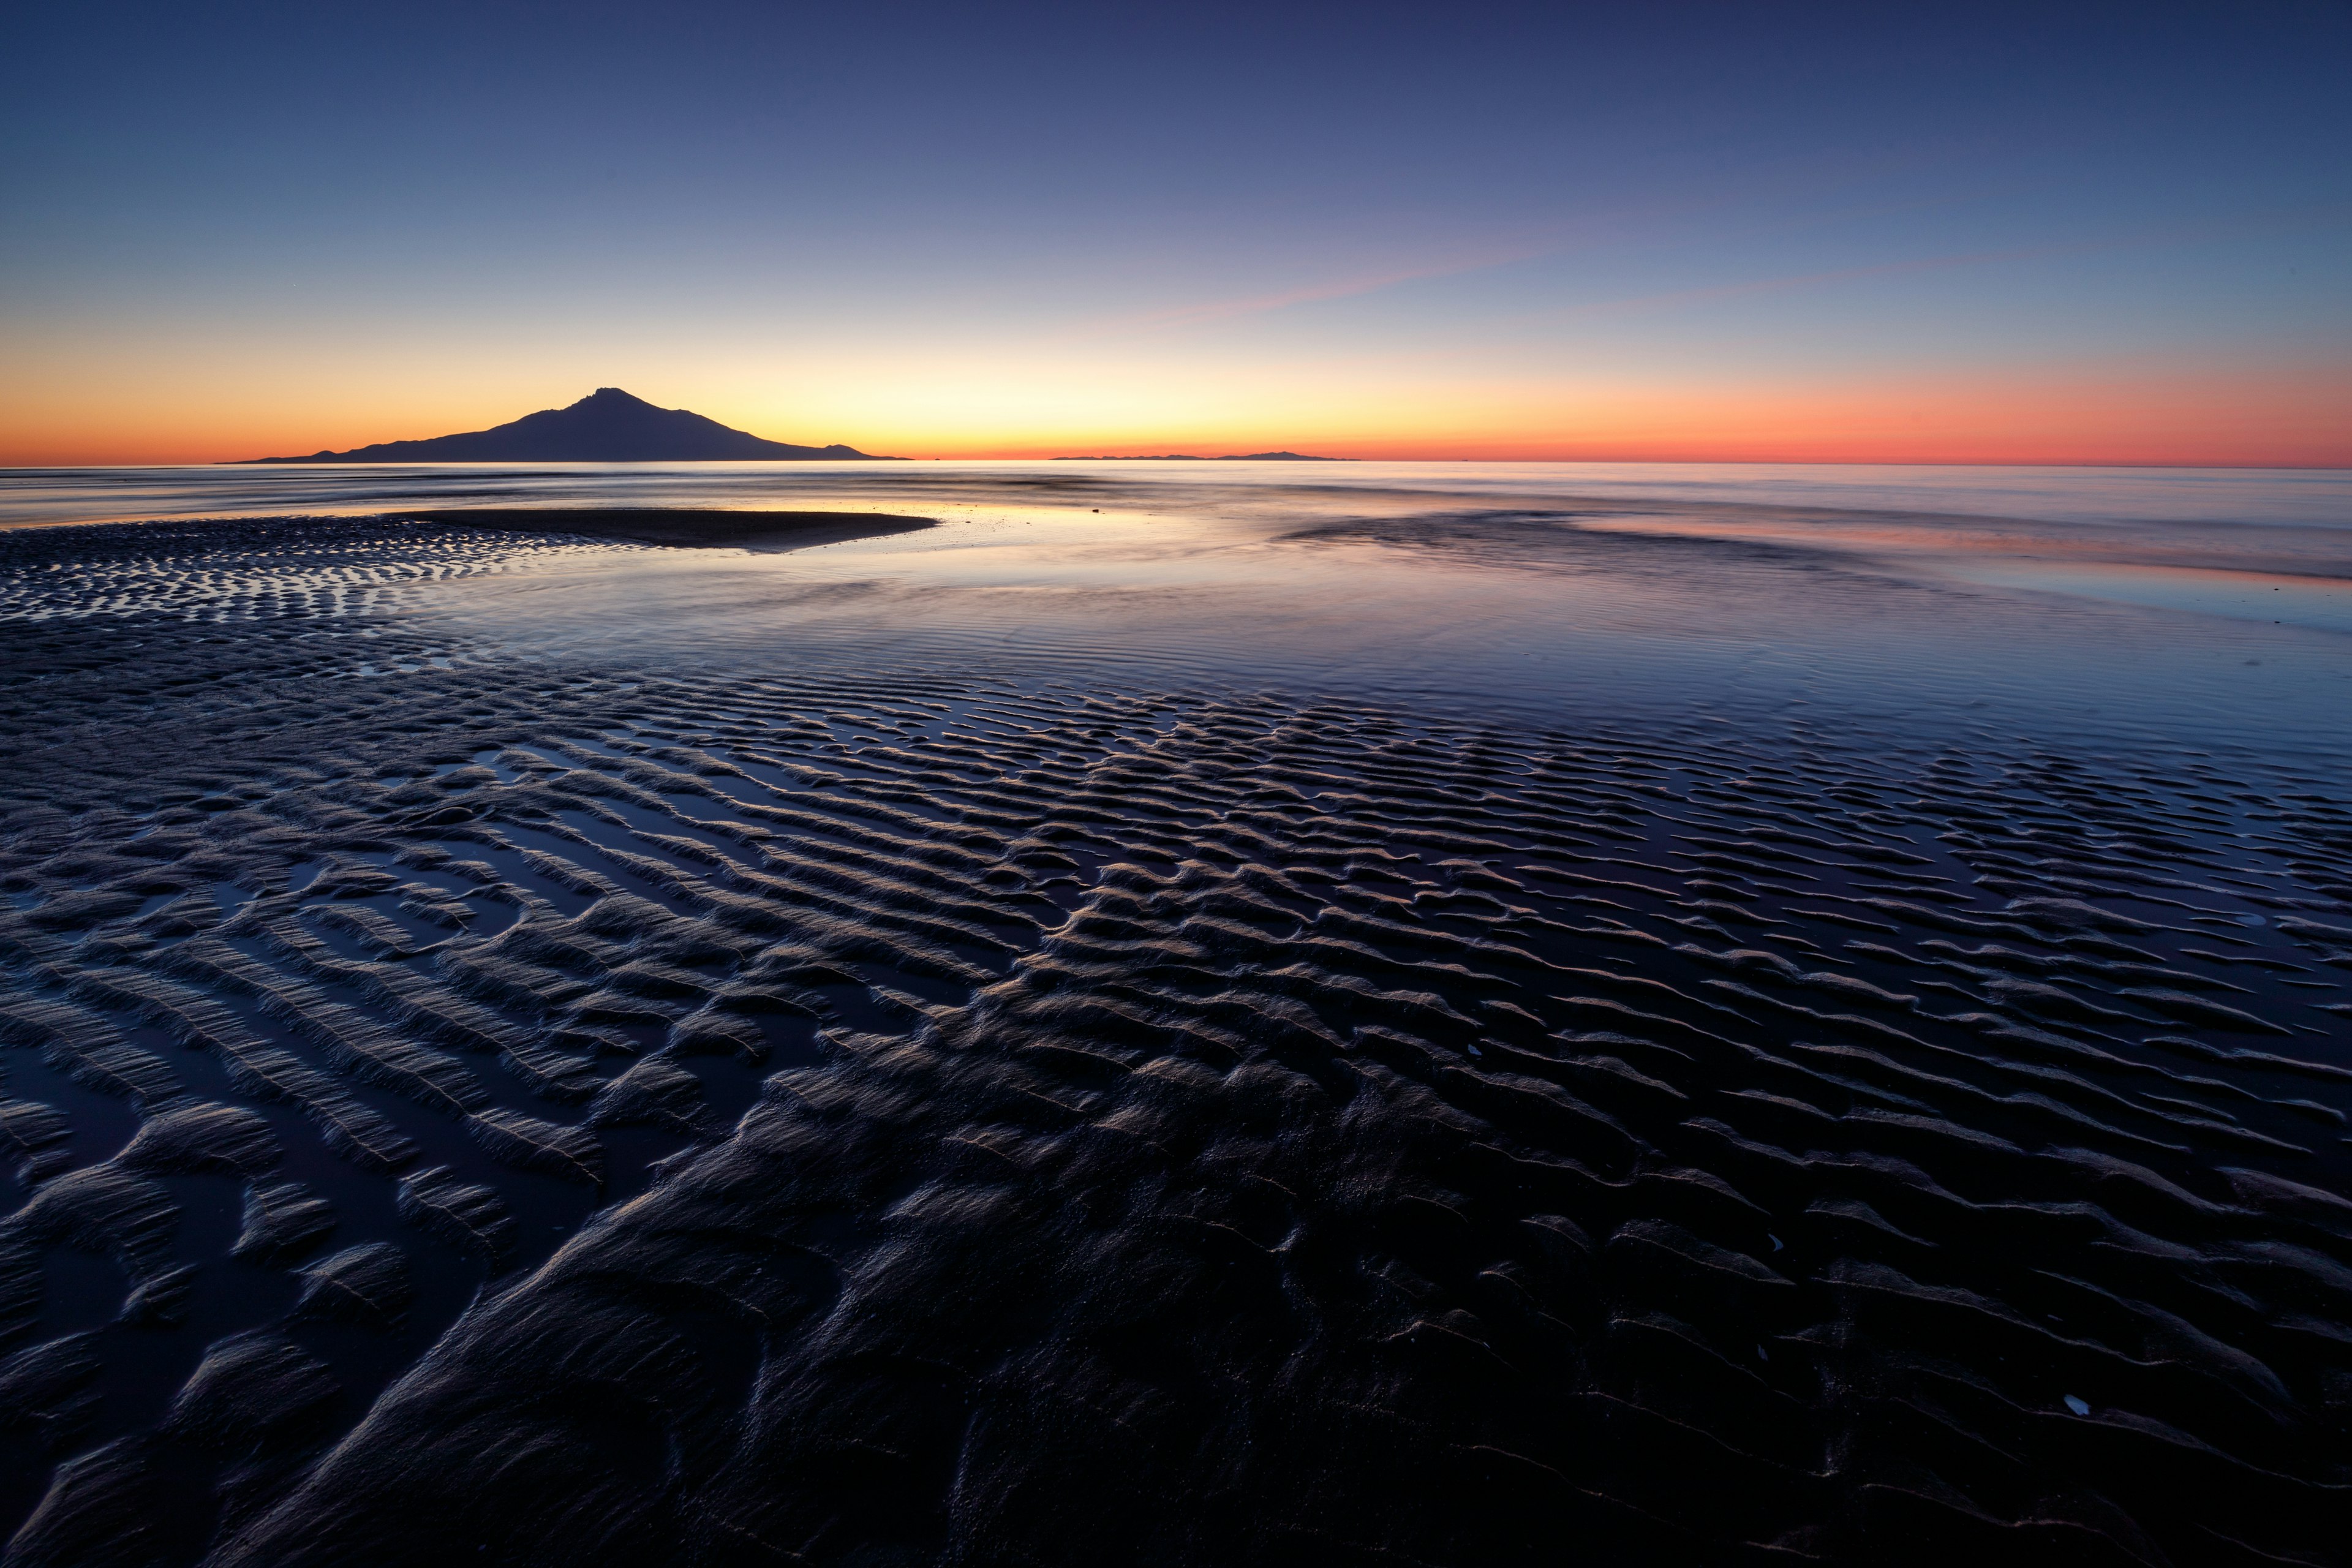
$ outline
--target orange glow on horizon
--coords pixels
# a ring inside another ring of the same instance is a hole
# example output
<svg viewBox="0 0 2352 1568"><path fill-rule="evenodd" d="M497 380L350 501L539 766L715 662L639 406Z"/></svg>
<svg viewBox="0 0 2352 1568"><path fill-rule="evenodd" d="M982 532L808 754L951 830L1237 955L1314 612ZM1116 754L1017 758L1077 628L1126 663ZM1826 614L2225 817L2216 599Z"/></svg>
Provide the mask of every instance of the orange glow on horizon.
<svg viewBox="0 0 2352 1568"><path fill-rule="evenodd" d="M1099 400L1110 416L1089 419L1087 396L1037 392L1038 368L1018 366L999 395L971 369L957 377L969 392L929 388L911 366L902 381L870 367L863 384L841 383L838 407L824 408L816 395L775 404L741 371L713 378L712 396L699 396L674 372L632 391L771 438L812 444L840 440L869 452L927 459L1186 453L1205 457L1276 449L1372 460L1759 462L2352 468L2352 374L2309 368L2235 371L2126 366L2064 374L1939 376L1790 386L1471 384L1432 389L1351 388L1320 396L1314 378L1248 392L1226 417L1203 415L1223 399L1201 383L1114 388ZM0 467L46 467L205 463L332 449L488 427L571 399L522 389L486 388L459 406L425 391L376 386L300 399L182 401L164 393L0 408Z"/></svg>

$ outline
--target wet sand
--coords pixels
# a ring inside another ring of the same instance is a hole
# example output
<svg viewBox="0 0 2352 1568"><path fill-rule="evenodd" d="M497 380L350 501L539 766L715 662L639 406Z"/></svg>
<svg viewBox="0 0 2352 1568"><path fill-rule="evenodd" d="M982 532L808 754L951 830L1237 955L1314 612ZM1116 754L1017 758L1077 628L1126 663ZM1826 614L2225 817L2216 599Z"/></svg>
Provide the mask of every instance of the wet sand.
<svg viewBox="0 0 2352 1568"><path fill-rule="evenodd" d="M463 518L40 530L0 543L0 1493L14 1563L2319 1563L2341 1561L2352 1464L2352 802L2326 756L2112 743L1982 719L1969 730L1646 700L1604 714L1427 700L1161 659L1013 658L977 636L937 657L824 656L803 629L685 652L615 637L520 653L485 630L528 598L636 590L687 558ZM1388 542L1409 590L1460 525L1442 519Z"/></svg>
<svg viewBox="0 0 2352 1568"><path fill-rule="evenodd" d="M474 508L401 512L399 518L465 528L610 540L677 548L732 548L782 550L917 531L936 526L936 519L857 511L725 510L721 508Z"/></svg>

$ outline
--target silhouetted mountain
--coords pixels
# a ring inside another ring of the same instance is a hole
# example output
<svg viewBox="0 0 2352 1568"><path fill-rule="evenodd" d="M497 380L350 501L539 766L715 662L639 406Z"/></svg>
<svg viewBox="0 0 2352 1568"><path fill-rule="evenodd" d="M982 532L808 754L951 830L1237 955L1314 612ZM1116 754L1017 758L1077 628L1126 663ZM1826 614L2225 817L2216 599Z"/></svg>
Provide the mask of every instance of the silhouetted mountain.
<svg viewBox="0 0 2352 1568"><path fill-rule="evenodd" d="M541 411L489 429L426 439L385 442L342 452L321 451L310 456L249 459L254 463L549 461L630 462L720 460L782 460L868 459L869 456L846 446L808 447L765 440L688 411L658 408L619 389L607 386L563 409Z"/></svg>

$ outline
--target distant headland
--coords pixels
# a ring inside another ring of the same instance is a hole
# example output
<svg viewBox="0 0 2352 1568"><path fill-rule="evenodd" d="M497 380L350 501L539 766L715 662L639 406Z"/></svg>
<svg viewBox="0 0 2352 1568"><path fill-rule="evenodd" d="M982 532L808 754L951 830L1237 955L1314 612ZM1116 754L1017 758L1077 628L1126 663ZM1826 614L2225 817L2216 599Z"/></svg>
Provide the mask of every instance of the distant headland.
<svg viewBox="0 0 2352 1568"><path fill-rule="evenodd" d="M565 408L541 411L489 429L431 438L386 442L345 451L243 460L249 463L504 462L644 462L733 460L884 460L843 445L810 447L765 440L686 410L659 408L616 388L605 387Z"/></svg>
<svg viewBox="0 0 2352 1568"><path fill-rule="evenodd" d="M1115 456L1073 456L1057 458L1052 460L1069 461L1157 461L1174 460L1195 461L1348 461L1351 459L1319 457L1282 450L1242 455L1227 455L1213 458L1184 454Z"/></svg>

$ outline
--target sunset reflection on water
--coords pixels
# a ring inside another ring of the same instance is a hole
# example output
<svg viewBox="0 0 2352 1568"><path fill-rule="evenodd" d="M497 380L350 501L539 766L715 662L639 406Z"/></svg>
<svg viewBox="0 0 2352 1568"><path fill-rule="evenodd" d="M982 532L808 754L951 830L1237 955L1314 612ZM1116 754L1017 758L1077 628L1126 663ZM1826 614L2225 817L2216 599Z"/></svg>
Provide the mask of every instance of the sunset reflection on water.
<svg viewBox="0 0 2352 1568"><path fill-rule="evenodd" d="M928 531L770 554L585 547L515 572L436 584L415 606L502 645L563 659L616 648L698 662L914 658L954 668L1009 662L1048 674L1268 681L1494 708L1843 715L1885 731L1983 721L2176 742L2332 748L2344 742L2352 650L2352 476L2335 472L1828 468L1790 466L1037 462L18 470L0 491L0 515L18 523L118 517L384 513L454 506L703 506L911 512L940 520Z"/></svg>

